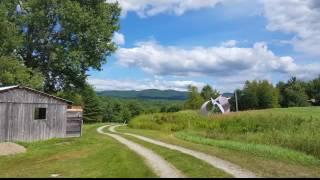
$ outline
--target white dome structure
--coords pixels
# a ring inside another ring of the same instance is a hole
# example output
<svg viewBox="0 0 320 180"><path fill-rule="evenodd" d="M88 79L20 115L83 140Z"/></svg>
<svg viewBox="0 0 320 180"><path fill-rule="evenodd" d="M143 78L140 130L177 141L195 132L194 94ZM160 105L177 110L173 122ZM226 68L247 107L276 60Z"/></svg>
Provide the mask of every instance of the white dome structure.
<svg viewBox="0 0 320 180"><path fill-rule="evenodd" d="M229 102L230 98L224 97L222 95L215 99L211 98L211 100L205 102L201 107L201 109L200 109L202 114L207 115L217 107L219 107L218 108L222 114L229 113L230 111L231 106ZM213 107L211 111L208 111L207 107L211 102L213 106Z"/></svg>

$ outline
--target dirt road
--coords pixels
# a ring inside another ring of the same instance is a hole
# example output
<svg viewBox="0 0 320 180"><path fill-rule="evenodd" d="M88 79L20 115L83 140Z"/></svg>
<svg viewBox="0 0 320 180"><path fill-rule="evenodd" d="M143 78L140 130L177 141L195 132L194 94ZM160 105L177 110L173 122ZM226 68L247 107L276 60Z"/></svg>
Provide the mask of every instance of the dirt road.
<svg viewBox="0 0 320 180"><path fill-rule="evenodd" d="M98 133L102 134L107 135L115 139L121 143L127 146L127 147L141 156L146 160L147 164L159 177L164 178L181 178L185 177L183 174L172 165L165 160L163 158L152 151L138 144L128 140L124 138L119 135L108 133L103 132L103 128L104 129L110 126L111 125L106 125L108 126L104 126L97 129Z"/></svg>

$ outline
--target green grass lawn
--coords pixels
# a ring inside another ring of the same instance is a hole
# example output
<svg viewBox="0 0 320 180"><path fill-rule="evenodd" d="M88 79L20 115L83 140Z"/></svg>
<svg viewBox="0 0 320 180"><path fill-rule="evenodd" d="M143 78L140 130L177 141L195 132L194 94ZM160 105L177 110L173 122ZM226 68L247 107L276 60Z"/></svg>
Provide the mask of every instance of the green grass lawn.
<svg viewBox="0 0 320 180"><path fill-rule="evenodd" d="M89 177L93 178L110 177L130 177L135 178L144 177L157 177L145 164L143 159L130 150L113 139L103 135L96 133L96 128L102 125L99 125L85 125L84 130L83 137L77 138L58 139L32 143L22 143L27 149L27 153L13 156L0 156L0 177L49 177L53 174L58 174L62 177Z"/></svg>
<svg viewBox="0 0 320 180"><path fill-rule="evenodd" d="M320 177L320 108L316 107L310 107L306 108L274 109L233 113L226 115L215 115L208 117L201 116L197 111L184 111L176 113L162 113L140 116L134 119L129 123L129 127L141 130L134 130L140 133L150 136L157 134L154 138L160 137L175 143L183 143L187 141L191 142L189 146L196 149L201 145L205 146L204 150L222 157L255 172L268 177L285 177L289 176L298 177ZM146 133L149 130L156 130L151 133ZM209 150L214 148L214 153ZM185 140L179 142L177 139ZM230 154L223 153L228 151ZM262 168L261 164L265 165ZM237 156L232 155L237 154Z"/></svg>

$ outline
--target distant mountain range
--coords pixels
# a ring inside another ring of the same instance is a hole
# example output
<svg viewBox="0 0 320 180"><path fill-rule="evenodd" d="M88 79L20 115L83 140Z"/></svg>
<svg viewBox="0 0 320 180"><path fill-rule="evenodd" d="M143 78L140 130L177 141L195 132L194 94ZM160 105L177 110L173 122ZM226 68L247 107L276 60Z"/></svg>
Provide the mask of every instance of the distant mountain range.
<svg viewBox="0 0 320 180"><path fill-rule="evenodd" d="M122 91L113 91L115 90L109 91L103 91L97 92L98 95L103 96L116 97L120 98L137 99L146 99L165 100L186 100L187 98L188 92L171 90L163 90L151 89L147 89L149 90L134 91L136 90Z"/></svg>
<svg viewBox="0 0 320 180"><path fill-rule="evenodd" d="M149 89L148 90L134 91L136 90L120 91L118 90L102 91L96 93L100 96L105 96L121 98L134 99L144 99L163 100L186 100L188 96L188 92L184 91L167 90ZM231 93L224 93L223 95L227 97L230 97L234 95Z"/></svg>

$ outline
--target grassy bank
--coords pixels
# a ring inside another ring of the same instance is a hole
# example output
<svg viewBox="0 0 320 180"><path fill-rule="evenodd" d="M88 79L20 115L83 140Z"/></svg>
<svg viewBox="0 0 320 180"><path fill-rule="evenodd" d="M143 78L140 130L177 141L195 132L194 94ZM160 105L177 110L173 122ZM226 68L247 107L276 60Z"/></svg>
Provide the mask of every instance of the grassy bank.
<svg viewBox="0 0 320 180"><path fill-rule="evenodd" d="M27 148L27 153L13 156L3 157L5 156L0 157L0 177L49 177L53 174L57 174L61 177L78 177L82 178L89 177L93 178L108 177L156 177L152 171L146 166L143 159L113 139L103 135L96 133L96 129L100 125L86 125L84 128L84 133L82 138L76 138L58 139L33 143L26 143L22 144Z"/></svg>
<svg viewBox="0 0 320 180"><path fill-rule="evenodd" d="M159 130L167 132L193 132L188 136L199 137L215 140L224 140L252 144L267 145L281 147L285 149L296 151L315 157L318 159L320 158L320 130L320 108L313 107L311 108L301 108L275 109L256 111L252 111L236 113L232 113L228 115L215 115L208 117L202 116L195 111L186 111L175 113L162 113L140 116L134 119L130 122L129 127L139 129L144 129Z"/></svg>
<svg viewBox="0 0 320 180"><path fill-rule="evenodd" d="M249 151L241 151L235 148L227 148L222 146L210 145L203 143L199 143L192 141L187 141L176 137L177 133L166 131L148 130L138 129L134 129L126 127L122 127L117 130L123 132L127 132L141 135L165 142L181 146L213 155L236 164L244 168L253 172L257 175L261 177L320 177L320 166L313 164L304 165L290 159L285 161L281 157L280 161L278 158L272 158L269 156L259 156ZM184 157L179 155L172 155L175 160L184 162L188 164L197 162L187 159L179 159L179 157ZM181 165L187 167L190 165ZM152 150L157 151L157 148ZM170 154L165 155L170 157ZM192 165L197 167L197 164ZM164 155L166 153L164 149Z"/></svg>

